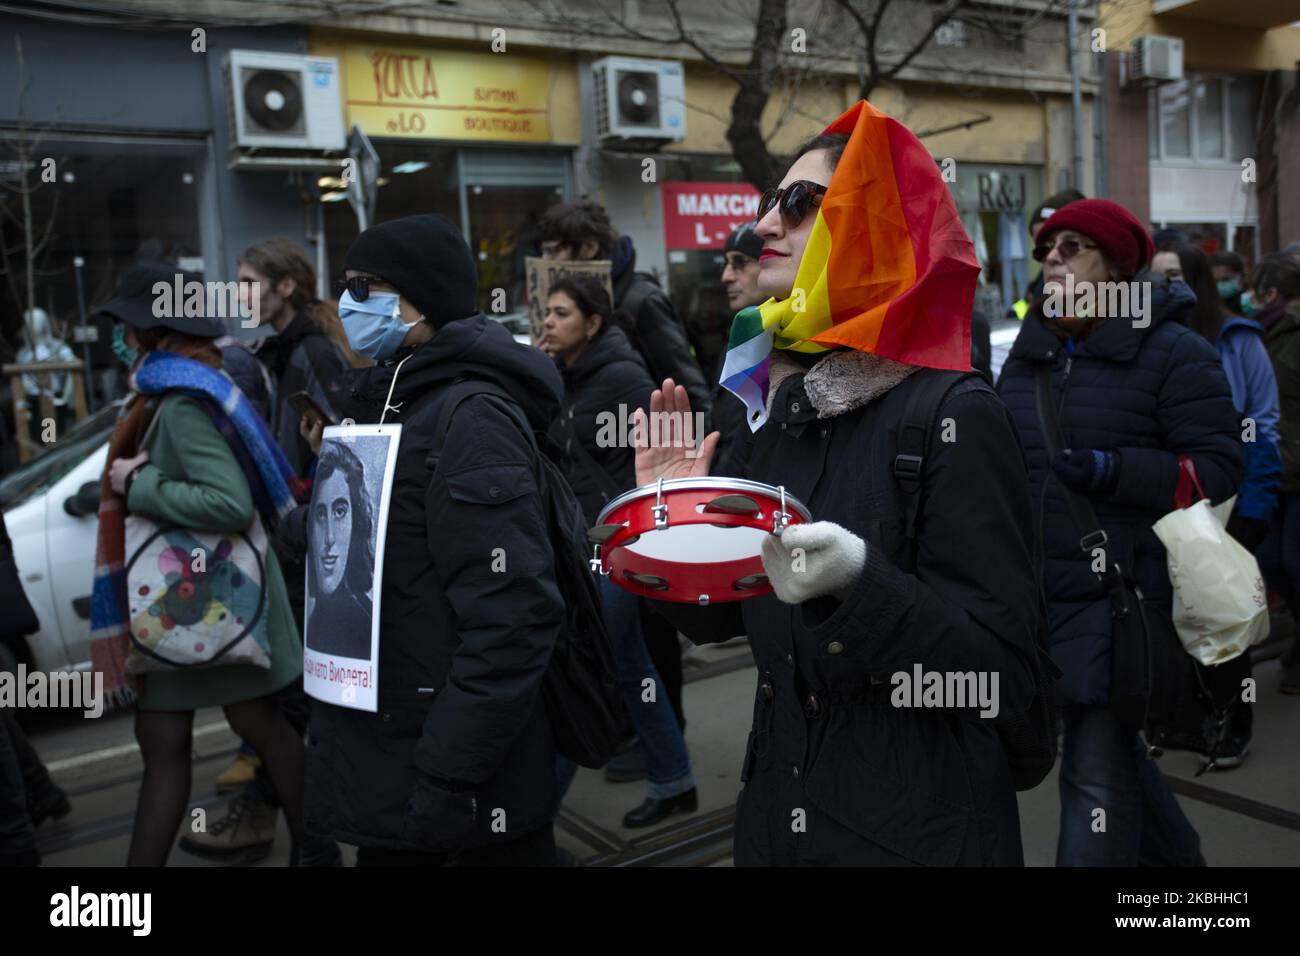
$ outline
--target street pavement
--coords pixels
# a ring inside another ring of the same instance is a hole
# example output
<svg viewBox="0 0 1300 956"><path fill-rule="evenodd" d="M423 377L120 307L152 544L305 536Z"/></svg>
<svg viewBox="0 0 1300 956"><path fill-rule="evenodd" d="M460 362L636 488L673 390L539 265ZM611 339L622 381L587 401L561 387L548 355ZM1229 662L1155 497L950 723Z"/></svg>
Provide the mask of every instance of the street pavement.
<svg viewBox="0 0 1300 956"><path fill-rule="evenodd" d="M557 828L557 843L589 865L730 865L730 812L739 786L739 771L752 712L755 677L748 646L742 640L718 647L687 648L684 698L688 724L686 736L699 786L700 808L696 814L673 817L652 829L635 831L621 827L622 815L642 800L644 783L607 784L600 771L580 770L567 796ZM1273 659L1254 668L1259 690L1252 752L1241 768L1196 776L1200 762L1190 754L1170 753L1159 760L1202 838L1204 854L1210 865L1285 866L1300 864L1300 763L1295 756L1300 733L1300 699L1278 693L1279 662ZM32 738L56 779L71 795L73 811L65 820L45 824L38 833L48 866L117 866L125 860L141 765L128 714L114 714L95 721L44 716L32 729ZM214 778L231 762L237 743L218 709L196 714L192 806L206 811L209 824L221 814L225 800L215 794ZM1052 866L1059 821L1056 772L1044 784L1019 796L1026 865ZM273 854L257 866L280 866L288 862L288 834L282 819ZM174 850L170 865L214 865ZM354 848L344 847L346 862L354 860Z"/></svg>

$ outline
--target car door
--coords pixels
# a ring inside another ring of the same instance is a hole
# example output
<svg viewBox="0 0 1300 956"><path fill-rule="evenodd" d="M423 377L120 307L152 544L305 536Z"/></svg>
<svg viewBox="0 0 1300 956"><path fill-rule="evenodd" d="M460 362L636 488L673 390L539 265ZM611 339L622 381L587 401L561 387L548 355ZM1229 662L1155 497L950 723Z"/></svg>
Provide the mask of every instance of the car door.
<svg viewBox="0 0 1300 956"><path fill-rule="evenodd" d="M12 542L14 562L22 588L38 619L39 631L23 637L34 668L43 671L62 669L68 663L56 611L49 572L45 513L46 499L43 495L31 498L5 512L5 524ZM21 656L20 647L14 650Z"/></svg>
<svg viewBox="0 0 1300 956"><path fill-rule="evenodd" d="M70 665L79 666L90 660L90 609L98 524L97 514L92 512L78 516L69 513L65 505L87 483L99 483L107 457L106 441L51 486L46 495L46 534L49 572L55 611Z"/></svg>

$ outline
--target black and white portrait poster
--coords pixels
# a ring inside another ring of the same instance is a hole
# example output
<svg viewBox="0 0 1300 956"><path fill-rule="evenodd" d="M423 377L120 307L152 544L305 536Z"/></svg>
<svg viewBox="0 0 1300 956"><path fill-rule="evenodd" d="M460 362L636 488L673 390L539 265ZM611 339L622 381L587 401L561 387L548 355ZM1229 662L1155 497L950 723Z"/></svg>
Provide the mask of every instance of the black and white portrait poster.
<svg viewBox="0 0 1300 956"><path fill-rule="evenodd" d="M382 592L383 557L391 489L401 429L401 425L345 425L324 428L309 514L304 637L304 688L312 697L329 703L375 712L377 707L380 596Z"/></svg>

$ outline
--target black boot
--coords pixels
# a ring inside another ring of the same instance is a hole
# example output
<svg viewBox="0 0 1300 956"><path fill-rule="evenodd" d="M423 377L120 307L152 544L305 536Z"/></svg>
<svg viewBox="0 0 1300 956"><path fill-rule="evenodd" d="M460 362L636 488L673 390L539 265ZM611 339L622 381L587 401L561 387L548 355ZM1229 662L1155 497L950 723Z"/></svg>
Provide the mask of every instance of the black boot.
<svg viewBox="0 0 1300 956"><path fill-rule="evenodd" d="M341 852L336 842L332 838L308 834L300 844L296 843L292 846L289 867L341 867L343 864Z"/></svg>
<svg viewBox="0 0 1300 956"><path fill-rule="evenodd" d="M661 800L647 798L642 805L628 812L623 819L623 826L630 829L648 827L675 813L692 813L698 809L698 799L696 787L684 793Z"/></svg>

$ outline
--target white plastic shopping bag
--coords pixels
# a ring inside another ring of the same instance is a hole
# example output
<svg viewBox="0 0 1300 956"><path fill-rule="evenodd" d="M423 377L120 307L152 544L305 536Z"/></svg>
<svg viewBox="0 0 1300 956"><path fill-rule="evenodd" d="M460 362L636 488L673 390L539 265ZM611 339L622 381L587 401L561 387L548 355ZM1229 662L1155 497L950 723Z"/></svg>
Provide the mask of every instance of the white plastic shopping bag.
<svg viewBox="0 0 1300 956"><path fill-rule="evenodd" d="M1264 583L1255 557L1227 533L1225 526L1236 497L1213 508L1204 496L1193 504L1175 509L1155 523L1153 529L1168 552L1168 568L1173 589L1173 623L1186 651L1204 665L1218 665L1230 660L1266 638L1269 632L1269 617ZM1200 491L1189 458L1180 459L1180 493L1187 475Z"/></svg>

